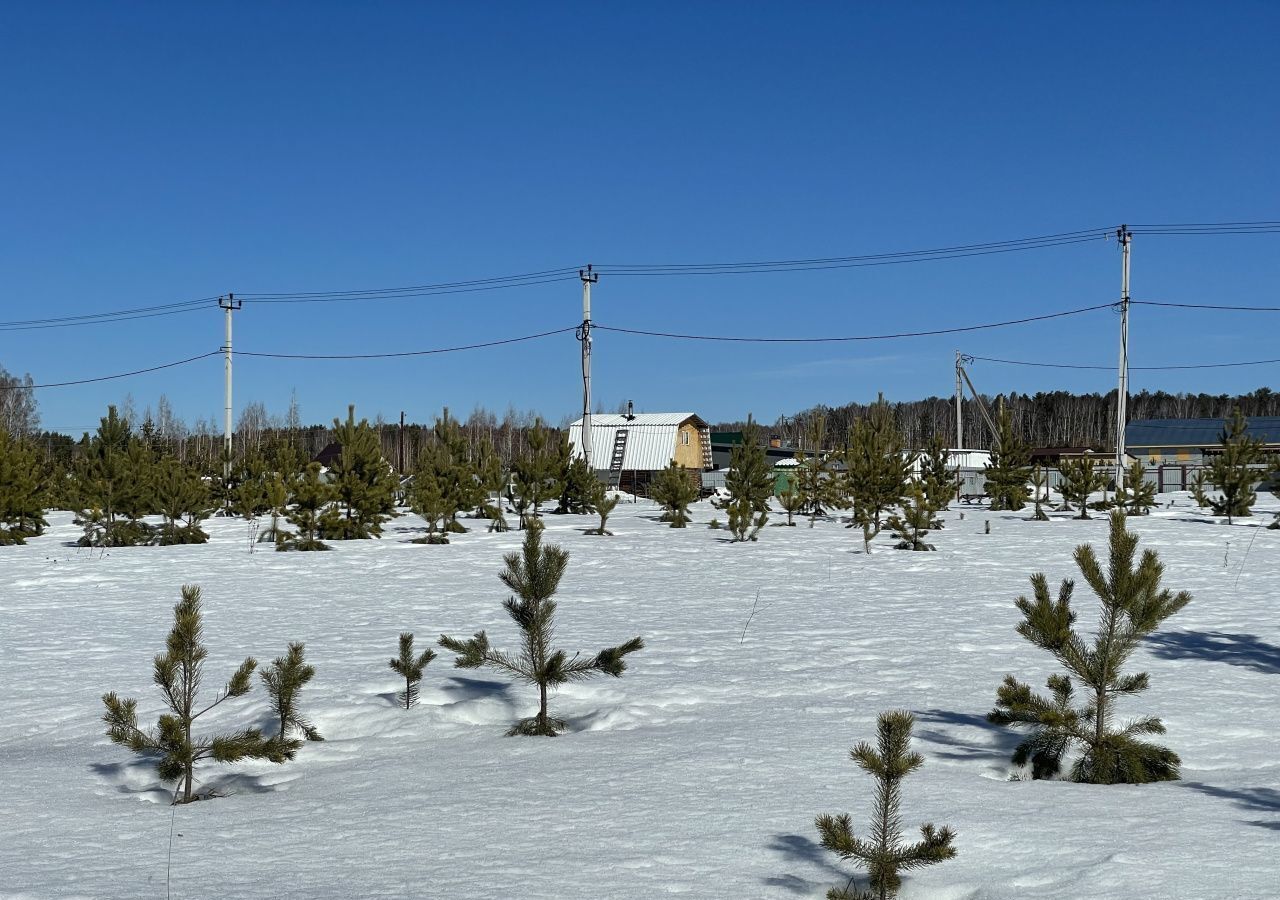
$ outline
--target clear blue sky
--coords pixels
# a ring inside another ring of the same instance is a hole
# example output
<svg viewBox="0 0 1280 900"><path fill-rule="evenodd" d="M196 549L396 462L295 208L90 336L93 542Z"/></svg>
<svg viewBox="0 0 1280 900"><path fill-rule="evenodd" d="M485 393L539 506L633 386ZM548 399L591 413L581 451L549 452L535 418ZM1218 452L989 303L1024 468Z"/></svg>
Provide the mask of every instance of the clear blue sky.
<svg viewBox="0 0 1280 900"><path fill-rule="evenodd" d="M477 278L584 264L693 262L822 257L955 245L1130 223L1280 219L1279 8L1275 3L976 4L446 4L253 3L10 4L0 21L0 169L0 318L6 321L158 304L226 293L376 288ZM918 265L730 277L605 277L596 288L596 322L644 329L768 336L858 334L967 324L1114 301L1119 293L1119 251L1103 242ZM630 397L642 409L693 409L713 420L753 413L765 420L814 404L950 393L953 353L1111 365L1116 355L1117 317L1106 311L1057 322L965 336L851 345L714 345L597 333L595 395L610 408ZM257 400L282 413L296 387L305 420L325 421L355 402L359 413L426 420L442 406L537 409L556 422L581 403L575 342L565 335L501 349L405 361L315 362L240 359L235 406ZM237 316L237 349L308 353L394 352L497 339L571 325L580 315L580 287L569 281L532 288L370 304L249 306ZM188 357L220 346L221 314L211 311L92 327L0 332L0 365L46 382L91 377ZM1134 238L1133 297L1177 301L1279 304L1280 234L1263 236ZM1275 357L1276 319L1262 314L1153 311L1133 316L1134 365ZM79 431L130 392L140 410L164 392L187 420L221 415L221 362L215 359L135 379L39 393L45 425ZM1114 374L979 366L973 372L982 391L1108 390ZM1276 383L1276 367L1133 375L1133 389L1241 391Z"/></svg>

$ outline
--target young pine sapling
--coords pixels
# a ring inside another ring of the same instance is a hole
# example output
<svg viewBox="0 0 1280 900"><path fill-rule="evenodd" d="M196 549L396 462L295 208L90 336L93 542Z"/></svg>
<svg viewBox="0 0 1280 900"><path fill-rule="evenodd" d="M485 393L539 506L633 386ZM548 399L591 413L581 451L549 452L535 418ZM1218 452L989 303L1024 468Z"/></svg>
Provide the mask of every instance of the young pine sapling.
<svg viewBox="0 0 1280 900"><path fill-rule="evenodd" d="M850 756L858 766L876 778L875 806L869 840L854 836L850 815L820 815L816 821L823 847L866 867L870 876L869 891L854 891L851 881L844 887L828 890L828 900L888 900L896 895L901 882L900 871L932 865L955 857L954 833L947 825L939 829L928 823L921 826L921 841L903 846L899 810L902 779L923 765L923 756L909 750L914 717L907 711L889 711L878 716L878 750L865 741L850 750Z"/></svg>
<svg viewBox="0 0 1280 900"><path fill-rule="evenodd" d="M249 728L202 737L192 735L195 721L230 698L243 696L251 690L256 661L247 657L214 701L200 709L197 702L207 651L202 642L201 592L197 586L183 585L180 602L174 607L174 624L166 640L166 650L154 658L153 677L171 712L160 715L156 729L139 729L135 699L122 699L113 691L102 696L107 710L103 717L109 739L143 755L158 756L157 769L162 780L178 782L174 803L184 803L198 799L194 792L194 769L204 758L225 764L243 759L266 759L280 764L288 758L279 744L264 738L258 729Z"/></svg>
<svg viewBox="0 0 1280 900"><path fill-rule="evenodd" d="M399 656L389 660L389 667L405 679L405 689L396 696L406 710L416 704L419 695L418 686L422 678L424 669L437 655L433 649L429 648L415 658L413 651L414 635L405 631L399 635Z"/></svg>
<svg viewBox="0 0 1280 900"><path fill-rule="evenodd" d="M1083 577L1102 603L1098 630L1092 646L1073 628L1077 612L1070 606L1074 582L1064 579L1055 602L1051 597L1047 579L1041 572L1032 576L1033 598L1019 597L1015 604L1024 617L1016 631L1030 642L1051 653L1068 672L1047 679L1052 698L1033 693L1030 686L1008 675L997 691L996 707L987 717L994 724L1030 728L1031 734L1015 749L1012 762L1019 767L1031 762L1033 779L1057 776L1069 750L1082 749L1069 774L1072 781L1095 784L1138 783L1178 779L1180 760L1172 750L1140 740L1141 736L1165 733L1164 723L1152 715L1138 718L1117 729L1113 724L1116 700L1145 691L1150 683L1146 673L1123 674L1122 668L1142 640L1192 599L1185 591L1174 594L1160 586L1164 568L1153 550L1145 550L1135 568L1136 534L1125 529L1125 515L1117 509L1110 514L1110 570L1105 572L1090 545L1077 546L1074 557ZM1087 690L1083 706L1075 705L1072 676Z"/></svg>
<svg viewBox="0 0 1280 900"><path fill-rule="evenodd" d="M277 733L271 740L277 743L286 759L293 759L304 741L324 741L319 732L302 714L298 695L302 688L315 676L315 669L304 661L304 643L291 641L286 655L275 660L271 667L260 672L260 676L269 694L272 709L277 721Z"/></svg>
<svg viewBox="0 0 1280 900"><path fill-rule="evenodd" d="M566 727L566 722L548 715L548 691L565 683L584 680L601 673L619 677L626 670L625 656L643 648L643 641L637 637L619 646L603 649L593 657L569 656L565 651L551 649L556 604L553 598L568 563L568 553L557 545L541 545L542 526L535 521L530 523L521 552L504 556L506 568L500 575L501 581L516 594L504 602L505 609L521 630L523 646L518 656L491 648L486 633L482 630L466 641L441 635L439 645L458 654L454 665L460 668L478 668L487 666L538 687L541 707L536 715L519 721L508 731L508 735L555 736Z"/></svg>
<svg viewBox="0 0 1280 900"><path fill-rule="evenodd" d="M612 536L612 532L606 529L607 519L619 503L620 495L616 494L610 496L604 484L596 480L590 500L591 508L600 516L600 523L597 528L587 530L585 534L603 536Z"/></svg>

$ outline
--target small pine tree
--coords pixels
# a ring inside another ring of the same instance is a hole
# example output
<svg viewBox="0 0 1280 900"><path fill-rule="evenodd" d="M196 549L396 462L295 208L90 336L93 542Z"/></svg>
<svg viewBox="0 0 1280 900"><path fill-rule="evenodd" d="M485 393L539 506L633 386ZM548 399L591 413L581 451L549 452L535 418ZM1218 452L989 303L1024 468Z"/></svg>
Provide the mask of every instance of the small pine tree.
<svg viewBox="0 0 1280 900"><path fill-rule="evenodd" d="M769 498L774 492L776 481L760 439L758 427L749 413L740 444L732 448L725 486L729 493L727 508L728 527L734 542L755 541L768 520Z"/></svg>
<svg viewBox="0 0 1280 900"><path fill-rule="evenodd" d="M804 498L798 490L792 486L788 487L776 495L780 505L787 515L786 527L795 527L794 516L805 508Z"/></svg>
<svg viewBox="0 0 1280 900"><path fill-rule="evenodd" d="M535 716L518 721L507 734L554 736L566 727L566 723L548 715L548 691L568 682L580 681L602 673L619 677L626 669L625 656L644 647L639 636L617 647L606 648L592 657L569 656L564 650L551 650L556 605L553 599L568 563L568 553L557 545L541 545L541 523L530 523L521 553L509 553L504 558L506 567L499 577L515 594L504 603L505 610L521 630L523 646L518 656L491 649L486 633L482 630L464 642L442 634L439 640L441 646L458 654L454 665L460 668L477 668L487 666L538 686L541 706Z"/></svg>
<svg viewBox="0 0 1280 900"><path fill-rule="evenodd" d="M807 510L809 517L809 527L813 529L817 516L826 515L826 509L844 506L840 481L834 468L835 457L825 450L826 428L826 417L818 414L809 424L807 440L812 448L811 455L801 452L796 453L797 462L795 489L800 496L803 510Z"/></svg>
<svg viewBox="0 0 1280 900"><path fill-rule="evenodd" d="M181 600L174 608L174 624L166 643L166 651L154 659L154 681L163 693L170 712L160 716L157 729L143 731L138 727L136 700L120 698L114 691L103 696L108 739L140 754L158 756L158 771L162 780L179 782L180 795L175 791L175 802L187 803L197 798L193 791L195 765L207 758L224 764L248 758L284 762L286 757L281 746L263 738L259 729L251 728L205 737L193 737L194 721L227 700L250 692L256 661L247 657L214 701L201 709L196 702L207 652L202 642L201 589L192 585L182 586Z"/></svg>
<svg viewBox="0 0 1280 900"><path fill-rule="evenodd" d="M484 519L489 519L495 522L502 520L501 528L495 528L491 525L490 530L507 531L506 523L503 519L500 495L506 481L507 474L504 469L500 458L495 450L489 437L485 435L480 440L473 465L473 469L478 486L476 508L476 517ZM490 499L493 495L499 495L499 499L495 502Z"/></svg>
<svg viewBox="0 0 1280 900"><path fill-rule="evenodd" d="M129 546L151 543L154 530L140 519L152 509L151 460L145 448L133 435L128 421L120 416L114 406L110 406L97 431L92 437L86 434L82 440L74 473L79 519L87 523L86 534L80 543L84 546Z"/></svg>
<svg viewBox="0 0 1280 900"><path fill-rule="evenodd" d="M1034 504L1034 513L1031 518L1035 521L1048 521L1049 518L1042 505L1049 500L1048 475L1042 466L1038 465L1033 467L1031 475L1032 495L1032 500Z"/></svg>
<svg viewBox="0 0 1280 900"><path fill-rule="evenodd" d="M588 514L594 512L593 499L595 495L595 485L600 482L591 468L582 457L575 457L568 464L560 481L561 487L560 500L556 512L563 514Z"/></svg>
<svg viewBox="0 0 1280 900"><path fill-rule="evenodd" d="M1079 509L1078 519L1089 519L1089 495L1103 489L1107 483L1107 477L1092 457L1062 458L1058 466L1062 479L1059 489L1068 508L1074 503Z"/></svg>
<svg viewBox="0 0 1280 900"><path fill-rule="evenodd" d="M159 511L165 520L159 531L159 545L203 544L207 542L208 535L199 524L213 514L213 499L207 484L196 471L172 457L166 457L156 465L155 494Z"/></svg>
<svg viewBox="0 0 1280 900"><path fill-rule="evenodd" d="M1130 515L1147 515L1156 503L1157 487L1155 483L1147 481L1145 477L1145 468L1140 460L1135 459L1126 471L1123 489L1118 492L1115 500L1116 506Z"/></svg>
<svg viewBox="0 0 1280 900"><path fill-rule="evenodd" d="M650 484L650 496L664 508L662 520L670 522L671 528L685 528L691 520L687 507L698 499L699 491L689 471L672 460L666 469L659 471Z"/></svg>
<svg viewBox="0 0 1280 900"><path fill-rule="evenodd" d="M409 491L409 504L412 511L423 518L427 525L427 535L415 542L429 544L448 544L449 540L443 530L457 511L458 493L451 489L452 468L446 452L438 445L425 450L420 457ZM439 526L442 532L437 532Z"/></svg>
<svg viewBox="0 0 1280 900"><path fill-rule="evenodd" d="M552 445L550 435L540 419L536 419L533 428L528 432L526 452L514 461L512 467L515 483L515 494L519 501L516 505L520 515L520 528L527 528L529 519L540 517L540 505L558 494L560 489L558 480L560 459L558 448Z"/></svg>
<svg viewBox="0 0 1280 900"><path fill-rule="evenodd" d="M1016 511L1024 508L1028 496L1027 483L1031 473L1030 449L1026 443L1014 433L1010 413L1001 400L998 411L998 432L989 462L984 469L986 477L984 488L990 499L990 509Z"/></svg>
<svg viewBox="0 0 1280 900"><path fill-rule="evenodd" d="M610 495L605 485L595 478L590 501L591 508L600 516L599 528L589 529L586 533L590 535L607 536L612 536L612 532L606 529L607 520L620 501L620 494Z"/></svg>
<svg viewBox="0 0 1280 900"><path fill-rule="evenodd" d="M0 427L0 545L25 543L26 538L41 535L48 523L44 517L44 509L49 496L53 469L40 458L36 449L29 441L12 437Z"/></svg>
<svg viewBox="0 0 1280 900"><path fill-rule="evenodd" d="M292 491L294 504L287 516L288 521L298 530L292 540L275 545L277 550L322 551L331 549L320 538L327 525L336 514L331 505L334 497L334 491L331 485L322 480L320 463L311 462L295 482Z"/></svg>
<svg viewBox="0 0 1280 900"><path fill-rule="evenodd" d="M1229 524L1233 524L1233 517L1250 517L1252 507L1256 501L1255 483L1264 478L1271 467L1271 460L1260 439L1249 437L1247 421L1237 406L1220 435L1220 451L1209 459L1207 478L1201 476L1193 486L1198 505L1210 508L1215 516L1226 516ZM1214 486L1219 493L1217 497L1209 497L1204 490L1206 480Z"/></svg>
<svg viewBox="0 0 1280 900"><path fill-rule="evenodd" d="M382 525L395 515L395 495L399 481L382 454L378 434L365 418L356 423L352 404L345 423L335 418L333 426L335 438L341 449L330 470L338 514L321 521L321 537L335 539L365 539L381 536Z"/></svg>
<svg viewBox="0 0 1280 900"><path fill-rule="evenodd" d="M277 732L271 739L286 758L292 760L305 741L324 741L319 732L302 714L299 704L299 692L315 675L315 669L304 661L304 643L293 642L288 645L287 655L275 659L271 667L259 673L268 693L272 709L277 721Z"/></svg>
<svg viewBox="0 0 1280 900"><path fill-rule="evenodd" d="M894 422L892 412L881 396L866 416L855 421L846 453L845 492L854 512L851 527L861 527L863 534L865 552L870 554L871 542L883 528L885 514L900 504L907 490L910 470L915 460L914 454L904 452L903 439Z"/></svg>
<svg viewBox="0 0 1280 900"><path fill-rule="evenodd" d="M408 709L417 703L419 694L418 689L425 668L437 655L433 649L429 648L415 658L413 651L414 635L406 631L399 635L399 656L389 660L389 667L405 679L405 689L397 694L398 700Z"/></svg>
<svg viewBox="0 0 1280 900"><path fill-rule="evenodd" d="M944 442L941 434L935 433L925 451L918 455L919 473L918 481L928 505L934 511L930 526L931 530L940 530L943 526L943 521L936 514L946 511L957 494L957 468L951 464L951 455Z"/></svg>
<svg viewBox="0 0 1280 900"><path fill-rule="evenodd" d="M907 711L883 712L878 718L878 750L865 741L850 750L850 756L859 767L876 778L875 809L872 819L871 839L860 839L853 834L851 818L848 814L817 816L816 823L823 847L848 860L853 860L867 868L870 878L869 890L854 892L851 881L844 889L834 888L827 893L828 900L886 900L896 896L901 883L900 871L932 865L955 857L954 832L947 825L938 830L930 822L921 826L921 841L903 846L899 809L902 779L923 765L923 756L909 750L914 717Z"/></svg>
<svg viewBox="0 0 1280 900"><path fill-rule="evenodd" d="M919 482L912 482L908 489L900 512L890 516L886 524L900 540L895 548L916 551L936 551L936 546L925 542L924 538L933 527L936 520L935 507L925 492L925 487Z"/></svg>
<svg viewBox="0 0 1280 900"><path fill-rule="evenodd" d="M255 519L269 511L271 507L268 495L268 486L271 475L265 459L257 452L249 451L234 468L232 494L232 510L239 516L248 520Z"/></svg>
<svg viewBox="0 0 1280 900"><path fill-rule="evenodd" d="M292 534L281 527L281 520L287 517L289 494L285 478L279 471L271 474L265 484L265 495L271 514L270 525L259 534L258 542L274 543L278 546L286 543L292 538Z"/></svg>
<svg viewBox="0 0 1280 900"><path fill-rule="evenodd" d="M1031 764L1034 779L1057 776L1067 752L1078 745L1083 751L1069 773L1072 781L1097 784L1136 783L1178 779L1180 760L1172 751L1139 738L1166 732L1159 718L1148 716L1132 720L1117 730L1112 724L1116 700L1145 691L1150 683L1147 673L1123 674L1121 669L1143 639L1190 601L1190 594L1161 589L1163 567L1154 551L1145 550L1136 568L1133 563L1139 536L1126 530L1124 513L1115 509L1110 515L1110 572L1104 571L1090 544L1078 546L1074 561L1102 605L1098 630L1092 648L1074 628L1075 610L1070 606L1074 582L1064 579L1056 601L1051 598L1047 579L1041 572L1032 576L1033 598L1019 597L1016 604L1024 619L1016 629L1026 640L1051 653L1069 673L1048 678L1052 698L1034 694L1029 686L1008 675L997 691L996 707L987 717L994 724L1031 728L1031 735L1014 750L1014 765ZM1072 676L1088 690L1084 707L1074 706Z"/></svg>

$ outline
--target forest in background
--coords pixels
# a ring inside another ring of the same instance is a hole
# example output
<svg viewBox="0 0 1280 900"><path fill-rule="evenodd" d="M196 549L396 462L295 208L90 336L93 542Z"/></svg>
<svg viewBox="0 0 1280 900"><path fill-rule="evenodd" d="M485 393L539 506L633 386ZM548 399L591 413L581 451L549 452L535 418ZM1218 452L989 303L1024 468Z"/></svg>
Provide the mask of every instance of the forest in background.
<svg viewBox="0 0 1280 900"><path fill-rule="evenodd" d="M1060 391L1027 394L1012 392L983 398L993 417L1000 402L1008 409L1016 436L1033 447L1088 447L1098 450L1109 449L1115 440L1115 390L1103 394ZM262 401L245 404L236 419L233 445L236 458L286 440L311 459L334 440L333 419L345 415L345 404L337 404L325 424L305 424L295 396L285 411L270 412ZM223 438L220 421L205 417L188 426L162 394L153 406L149 404L139 410L131 395L119 404L120 413L143 438L170 446L180 460L197 462L219 460ZM1129 420L1156 418L1227 418L1237 406L1247 416L1280 416L1280 395L1265 386L1244 395L1139 392L1129 395ZM29 376L19 378L0 369L0 427L12 434L31 434L48 455L65 462L72 457L78 437L40 429L39 410ZM527 450L527 435L540 416L510 407L501 415L478 405L461 423L462 435L473 449L486 438L506 465ZM922 448L938 434L948 446L955 446L954 398L934 397L888 404L908 447ZM838 406L815 406L776 420L763 431L785 445L803 447L811 421L825 415L828 444L842 447L855 421L867 414L872 402L856 402ZM432 444L436 411L428 423L407 422L404 427L379 415L371 419L386 459L409 470L422 450ZM994 438L974 398L963 403L964 446L979 449L989 448ZM714 422L712 430L742 430L746 419ZM564 430L575 414L542 424Z"/></svg>

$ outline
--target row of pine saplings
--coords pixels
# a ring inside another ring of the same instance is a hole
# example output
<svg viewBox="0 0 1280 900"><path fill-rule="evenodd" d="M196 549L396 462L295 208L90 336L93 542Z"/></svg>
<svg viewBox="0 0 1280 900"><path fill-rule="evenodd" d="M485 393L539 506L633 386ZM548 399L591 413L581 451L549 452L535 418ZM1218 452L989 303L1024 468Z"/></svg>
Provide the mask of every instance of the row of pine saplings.
<svg viewBox="0 0 1280 900"><path fill-rule="evenodd" d="M881 401L855 423L844 450L796 454L793 482L775 496L775 476L750 418L741 444L734 447L726 479L727 499L714 504L728 510L728 527L735 541L756 540L767 522L773 499L787 515L785 525L795 525L795 515L807 515L811 525L830 510L851 509L851 527L861 528L866 551L886 526L897 537L897 549L933 550L925 536L943 527L940 515L957 496L957 474L939 434L925 451L909 451L887 405ZM1247 432L1247 423L1238 408L1220 435L1220 448L1195 475L1191 487L1197 505L1227 519L1250 515L1257 498L1256 485L1280 474L1280 462ZM1078 511L1077 518L1088 519L1090 510L1119 510L1132 515L1146 515L1156 503L1156 485L1148 480L1141 460L1132 461L1118 490L1098 460L1086 456L1060 459L1057 511ZM1053 502L1047 469L1031 463L1031 449L1014 431L1008 411L1001 404L995 444L983 473L990 510L1018 511L1032 505L1034 520L1049 520L1045 508ZM673 461L653 482L650 495L664 507L664 519L674 527L685 528L691 521L688 507L699 498L696 479ZM824 417L813 417L807 444L821 448L826 442ZM709 528L723 527L718 519L711 519Z"/></svg>
<svg viewBox="0 0 1280 900"><path fill-rule="evenodd" d="M467 530L459 520L464 513L489 522L489 530L507 530L506 511L513 512L521 528L555 500L555 513L598 513L600 525L589 533L608 535L607 520L617 501L566 441L536 423L524 450L507 470L487 440L473 447L447 409L433 428L433 440L420 454L411 478L402 481L383 458L376 430L365 420L333 420L339 452L326 473L286 441L229 465L230 477L183 463L162 444L146 441L111 407L94 435L84 437L70 471L56 471L31 444L0 433L0 544L21 542L44 531L46 508L75 508L84 546L203 543L208 537L200 524L220 509L262 524L255 536L281 550L325 550L327 541L377 537L402 503L427 521L424 543L447 543L449 534ZM743 442L733 450L726 479L727 499L712 502L727 511L727 527L734 541L757 540L776 500L792 525L798 513L813 522L831 510L851 509L851 527L860 527L866 549L886 526L897 536L899 549L932 550L925 536L944 525L939 515L956 496L956 473L939 435L924 452L908 452L888 405L880 402L855 424L842 450L798 453L793 482L780 494L755 424L749 420ZM1248 431L1238 409L1221 435L1221 447L1192 484L1198 505L1226 518L1249 515L1256 498L1255 484L1274 474L1278 463ZM1015 510L1034 505L1033 519L1047 519L1044 507L1051 499L1046 470L1030 465L1030 449L1016 434L1003 407L984 485L993 510ZM1119 509L1143 515L1155 504L1155 490L1138 460L1127 470L1122 489L1107 499L1108 474L1090 457L1060 461L1062 510ZM700 476L673 463L656 475L649 490L673 528L690 524L689 506L701 496ZM824 420L813 419L808 444L827 447ZM158 515L159 526L143 520Z"/></svg>
<svg viewBox="0 0 1280 900"><path fill-rule="evenodd" d="M1105 567L1089 544L1077 547L1074 558L1081 574L1100 602L1099 621L1092 643L1076 629L1072 579L1064 579L1055 597L1043 572L1032 575L1032 597L1018 597L1019 635L1052 655L1065 671L1047 678L1048 694L1039 694L1010 674L998 688L991 723L1025 729L1027 736L1013 752L1012 762L1035 779L1060 778L1066 765L1069 780L1093 784L1135 784L1178 779L1180 760L1175 752L1145 739L1166 731L1159 718L1145 715L1117 725L1116 702L1148 689L1147 672L1125 673L1124 667L1143 639L1190 601L1190 595L1162 587L1163 566L1150 548L1137 558L1138 535L1127 530L1123 512L1110 513L1109 565ZM105 694L107 737L137 752L157 757L160 778L177 782L174 803L199 799L193 787L196 764L206 759L227 763L250 757L280 763L293 758L304 741L322 738L301 713L297 693L315 675L298 642L263 675L277 723L277 733L267 738L255 727L209 736L193 736L194 721L227 699L249 693L256 661L247 658L212 704L199 710L196 695L207 653L201 641L200 589L184 586L164 652L155 658L154 677L168 708L153 729L138 726L136 701ZM548 693L563 684L605 674L618 677L627 669L625 657L645 647L639 636L586 658L552 646L557 603L553 600L570 558L560 546L543 544L541 523L532 522L520 552L507 553L500 581L513 592L503 606L522 636L518 652L493 649L484 630L465 640L441 635L439 645L454 653L457 668L488 668L539 688L539 712L514 724L507 735L556 736L568 726L548 711ZM855 887L856 877L828 892L829 900L885 900L897 894L902 872L955 857L955 831L925 823L918 842L905 843L898 811L902 779L923 765L923 756L910 750L913 716L907 711L890 711L879 716L877 747L863 741L850 750L853 761L877 780L870 837L856 837L849 814L817 816L816 825L824 847L868 870L868 884ZM412 632L399 637L399 654L388 664L405 682L396 699L406 710L416 704L424 671L437 654L431 648L416 654Z"/></svg>
<svg viewBox="0 0 1280 900"><path fill-rule="evenodd" d="M256 538L281 550L326 550L326 541L374 538L404 505L427 520L425 543L448 543L448 534L466 531L458 518L465 514L488 521L490 530L507 531L506 511L513 512L520 528L555 501L555 512L599 513L601 526L594 533L607 534L606 519L616 503L580 458L574 460L568 440L537 423L529 433L525 450L507 470L487 439L473 447L447 410L435 423L432 440L421 452L410 478L401 479L384 459L376 429L349 409L346 420L333 420L338 453L326 472L317 461L308 463L288 440L225 465L230 476L178 460L171 447L137 434L112 406L96 432L83 438L69 470L57 470L30 442L13 439L0 430L0 543L22 543L46 529L45 509L76 509L82 545L102 547L204 543L209 537L200 524L220 510L259 524ZM159 525L143 520L159 516Z"/></svg>

